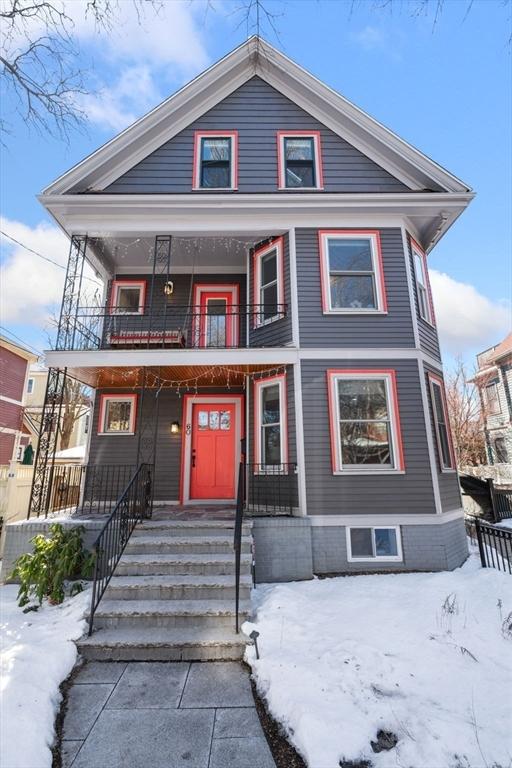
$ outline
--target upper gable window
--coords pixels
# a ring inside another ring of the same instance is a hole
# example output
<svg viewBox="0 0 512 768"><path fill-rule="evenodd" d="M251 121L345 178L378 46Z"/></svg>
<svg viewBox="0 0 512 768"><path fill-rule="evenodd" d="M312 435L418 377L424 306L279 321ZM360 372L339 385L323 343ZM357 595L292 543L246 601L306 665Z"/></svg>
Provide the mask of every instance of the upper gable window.
<svg viewBox="0 0 512 768"><path fill-rule="evenodd" d="M278 153L278 173L279 189L323 189L320 132L279 131L277 135Z"/></svg>
<svg viewBox="0 0 512 768"><path fill-rule="evenodd" d="M416 287L418 310L420 317L433 325L434 321L433 305L431 295L428 273L428 267L425 253L411 237L411 245L413 257Z"/></svg>
<svg viewBox="0 0 512 768"><path fill-rule="evenodd" d="M237 189L237 153L238 135L236 131L229 132L196 132L194 144L194 171L193 188L209 190L230 189Z"/></svg>

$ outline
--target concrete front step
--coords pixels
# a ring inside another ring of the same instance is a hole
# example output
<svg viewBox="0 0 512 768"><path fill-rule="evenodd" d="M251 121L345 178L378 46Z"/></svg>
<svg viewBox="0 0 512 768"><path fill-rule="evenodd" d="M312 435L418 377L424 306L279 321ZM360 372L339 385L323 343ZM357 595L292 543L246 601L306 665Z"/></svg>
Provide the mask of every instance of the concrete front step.
<svg viewBox="0 0 512 768"><path fill-rule="evenodd" d="M165 553L174 554L185 553L192 554L209 553L230 554L234 559L232 537L201 537L197 536L189 537L178 537L155 535L139 536L129 539L125 551L130 554L157 553ZM251 537L243 537L241 545L241 551L247 553L251 551Z"/></svg>
<svg viewBox="0 0 512 768"><path fill-rule="evenodd" d="M101 629L95 631L91 637L86 637L77 641L78 650L85 659L103 661L195 661L242 660L246 645L250 644L250 640L242 633L236 634L234 629L218 629L199 627L190 627L186 629L170 629L166 628L144 629L125 629L121 630Z"/></svg>
<svg viewBox="0 0 512 768"><path fill-rule="evenodd" d="M233 540L234 530L234 521L200 520L159 520L151 519L142 523L137 526L131 536L149 535L155 535L157 531L159 534L191 537L192 536L231 537L231 541ZM242 534L246 536L250 535L252 524L244 522L242 530Z"/></svg>
<svg viewBox="0 0 512 768"><path fill-rule="evenodd" d="M233 628L235 624L235 607L234 600L182 600L178 601L170 600L111 600L103 599L96 610L94 618L94 625L98 628L155 628L170 627L175 628L200 627ZM251 611L251 605L249 601L240 601L239 613L243 620L249 616Z"/></svg>
<svg viewBox="0 0 512 768"><path fill-rule="evenodd" d="M228 554L140 554L124 553L121 558L115 570L115 575L123 576L156 575L229 575L235 573L235 561L234 552ZM241 559L241 574L248 575L251 570L252 558L250 554L242 554Z"/></svg>
<svg viewBox="0 0 512 768"><path fill-rule="evenodd" d="M185 600L234 599L235 595L235 582L234 575L214 575L210 576L196 575L147 575L145 576L113 576L106 590L104 599L123 600ZM253 580L245 574L240 581L240 600L249 599Z"/></svg>

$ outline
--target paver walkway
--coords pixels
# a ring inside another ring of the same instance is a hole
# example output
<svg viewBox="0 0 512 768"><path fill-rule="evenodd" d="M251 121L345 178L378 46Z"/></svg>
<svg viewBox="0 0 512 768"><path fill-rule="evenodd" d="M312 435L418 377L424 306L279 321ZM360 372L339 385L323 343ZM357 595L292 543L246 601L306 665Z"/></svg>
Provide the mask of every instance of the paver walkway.
<svg viewBox="0 0 512 768"><path fill-rule="evenodd" d="M183 662L88 662L79 671L70 690L63 731L62 754L62 768L184 768L275 768L275 764L261 727L255 707L248 672L238 662L189 663Z"/></svg>

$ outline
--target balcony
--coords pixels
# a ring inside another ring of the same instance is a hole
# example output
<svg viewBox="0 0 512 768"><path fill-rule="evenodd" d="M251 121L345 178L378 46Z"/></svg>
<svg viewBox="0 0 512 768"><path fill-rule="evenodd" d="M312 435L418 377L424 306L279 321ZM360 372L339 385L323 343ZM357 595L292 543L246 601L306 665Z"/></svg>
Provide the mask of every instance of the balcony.
<svg viewBox="0 0 512 768"><path fill-rule="evenodd" d="M287 304L263 305L252 304L240 305L213 302L208 305L172 305L157 309L146 306L135 312L126 312L126 307L79 307L76 317L63 317L65 332L60 334L57 349L78 351L116 349L230 349L256 347L277 347L286 345L288 338L279 332L280 321L287 317Z"/></svg>

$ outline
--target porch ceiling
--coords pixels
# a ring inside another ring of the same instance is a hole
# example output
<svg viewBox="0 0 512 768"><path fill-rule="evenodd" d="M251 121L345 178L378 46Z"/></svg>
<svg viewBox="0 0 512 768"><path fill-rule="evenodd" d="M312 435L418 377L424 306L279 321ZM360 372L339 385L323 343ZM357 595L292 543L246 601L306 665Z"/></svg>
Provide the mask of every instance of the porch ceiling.
<svg viewBox="0 0 512 768"><path fill-rule="evenodd" d="M151 388L164 387L176 387L178 382L184 386L195 387L196 381L198 387L226 387L228 383L232 386L242 386L245 375L259 372L280 370L283 365L255 364L242 364L235 366L178 366L142 367L68 367L67 372L70 376L93 388L139 388L143 386L144 376L146 370L146 386Z"/></svg>

